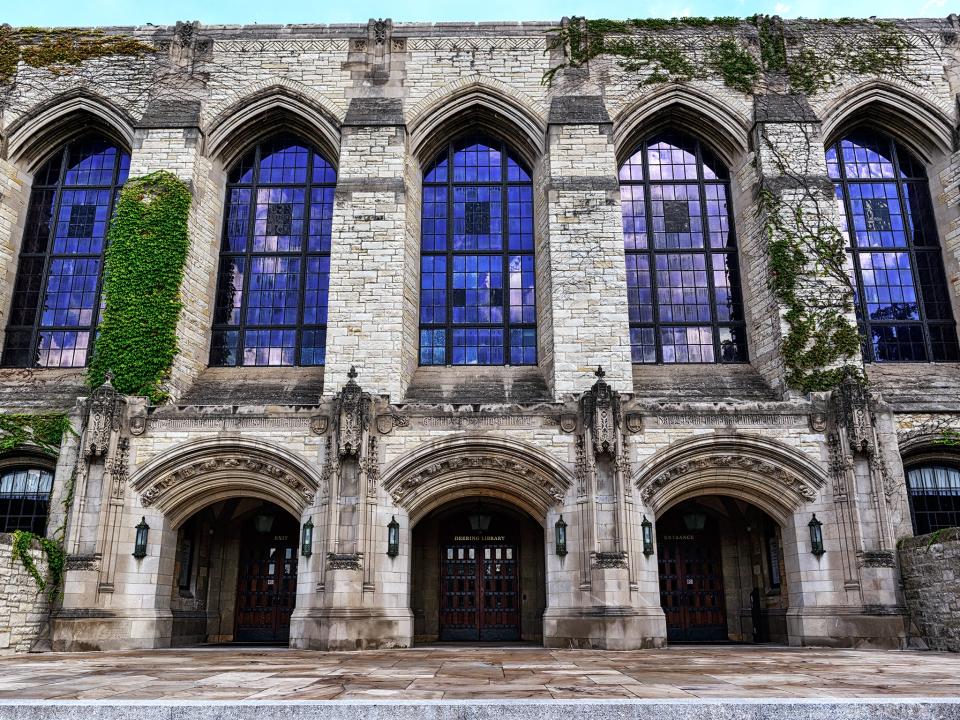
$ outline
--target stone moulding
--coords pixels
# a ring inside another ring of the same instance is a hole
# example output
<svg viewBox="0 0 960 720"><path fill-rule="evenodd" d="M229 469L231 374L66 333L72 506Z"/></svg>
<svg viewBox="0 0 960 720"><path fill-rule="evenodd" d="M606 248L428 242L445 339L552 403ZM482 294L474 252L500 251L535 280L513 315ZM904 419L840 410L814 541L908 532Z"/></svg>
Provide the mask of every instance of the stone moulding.
<svg viewBox="0 0 960 720"><path fill-rule="evenodd" d="M209 438L183 445L162 454L137 470L131 481L132 488L138 492L142 507L155 507L166 515L174 527L214 499L242 495L256 496L276 503L298 518L303 510L312 504L321 479L317 471L304 460L282 447L261 441L243 438Z"/></svg>
<svg viewBox="0 0 960 720"><path fill-rule="evenodd" d="M784 519L806 502L813 501L827 484L824 470L798 451L778 441L753 435L739 434L732 436L702 436L678 442L656 455L636 472L635 481L645 505L662 511L683 497L708 488L742 496L753 501L779 519Z"/></svg>
<svg viewBox="0 0 960 720"><path fill-rule="evenodd" d="M538 519L543 520L551 507L561 502L572 484L572 479L567 469L535 447L521 442L490 436L464 435L427 444L394 462L383 475L383 486L397 505L406 509L414 521L440 503L456 497L472 494L502 496L520 505Z"/></svg>

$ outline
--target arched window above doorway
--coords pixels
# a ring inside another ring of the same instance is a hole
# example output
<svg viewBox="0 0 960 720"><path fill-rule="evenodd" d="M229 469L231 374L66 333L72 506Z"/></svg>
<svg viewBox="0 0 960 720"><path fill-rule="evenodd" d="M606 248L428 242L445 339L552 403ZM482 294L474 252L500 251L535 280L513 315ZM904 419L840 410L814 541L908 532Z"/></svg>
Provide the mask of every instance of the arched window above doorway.
<svg viewBox="0 0 960 720"><path fill-rule="evenodd" d="M90 354L100 308L100 288L107 231L120 187L128 178L130 159L128 153L103 136L88 135L67 143L44 163L34 177L3 350L2 365L10 367L84 367Z"/></svg>
<svg viewBox="0 0 960 720"><path fill-rule="evenodd" d="M908 467L907 472L907 484L913 528L916 535L926 534L944 528L960 526L960 464L949 464L942 461L926 462Z"/></svg>
<svg viewBox="0 0 960 720"><path fill-rule="evenodd" d="M954 362L960 360L960 351L926 174L922 164L909 151L886 134L860 128L844 136L826 150L828 174L833 179L851 263L857 318L866 362Z"/></svg>
<svg viewBox="0 0 960 720"><path fill-rule="evenodd" d="M236 161L229 172L211 348L210 365L271 366L324 365L325 353L332 213L336 173L332 165L309 144L292 135L279 135L259 143Z"/></svg>
<svg viewBox="0 0 960 720"><path fill-rule="evenodd" d="M730 203L729 173L721 161L695 137L668 130L645 138L619 170L624 230L632 361L636 363L723 363L747 361L747 348L734 229Z"/></svg>
<svg viewBox="0 0 960 720"><path fill-rule="evenodd" d="M503 142L484 136L469 136L450 143L424 172L421 230L420 318L419 364L425 365L531 365L537 362L532 182L529 171Z"/></svg>

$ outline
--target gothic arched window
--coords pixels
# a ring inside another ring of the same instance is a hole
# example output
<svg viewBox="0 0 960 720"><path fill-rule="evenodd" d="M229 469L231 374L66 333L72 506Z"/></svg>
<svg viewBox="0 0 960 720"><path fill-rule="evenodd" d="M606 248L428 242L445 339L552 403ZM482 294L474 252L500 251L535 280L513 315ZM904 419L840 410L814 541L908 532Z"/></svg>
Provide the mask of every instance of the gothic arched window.
<svg viewBox="0 0 960 720"><path fill-rule="evenodd" d="M904 148L887 136L876 132L859 130L845 136L826 150L828 174L833 180L851 260L857 317L865 361L915 361L952 362L960 359L956 332L926 175L923 166Z"/></svg>
<svg viewBox="0 0 960 720"><path fill-rule="evenodd" d="M421 236L420 365L530 365L537 361L532 183L529 172L503 143L486 138L471 137L449 144L424 173Z"/></svg>
<svg viewBox="0 0 960 720"><path fill-rule="evenodd" d="M26 531L42 536L45 532L50 498L53 482L53 475L49 470L33 467L5 469L0 473L0 532L9 533L19 530Z"/></svg>
<svg viewBox="0 0 960 720"><path fill-rule="evenodd" d="M263 366L324 365L325 353L332 213L336 174L332 165L308 144L292 136L278 136L258 144L238 160L229 172L224 227L215 307L210 364L221 366Z"/></svg>
<svg viewBox="0 0 960 720"><path fill-rule="evenodd" d="M628 288L628 306L633 363L707 363L747 361L747 350L733 222L729 205L730 189L728 171L718 158L696 139L676 132L662 132L645 139L619 170Z"/></svg>
<svg viewBox="0 0 960 720"><path fill-rule="evenodd" d="M34 178L4 344L2 365L18 367L83 367L90 353L100 308L100 284L107 230L120 186L126 181L129 170L129 155L113 143L99 136L87 136L66 144L43 165Z"/></svg>

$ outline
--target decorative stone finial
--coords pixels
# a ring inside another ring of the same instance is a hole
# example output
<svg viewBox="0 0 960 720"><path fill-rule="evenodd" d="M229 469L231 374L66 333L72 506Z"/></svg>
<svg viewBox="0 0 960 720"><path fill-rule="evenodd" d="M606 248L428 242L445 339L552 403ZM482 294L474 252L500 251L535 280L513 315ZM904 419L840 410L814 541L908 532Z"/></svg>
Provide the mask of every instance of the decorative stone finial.
<svg viewBox="0 0 960 720"><path fill-rule="evenodd" d="M594 374L598 379L602 380L605 376L605 372L602 367L598 365L598 367Z"/></svg>
<svg viewBox="0 0 960 720"><path fill-rule="evenodd" d="M349 380L354 382L358 375L355 366L351 366L349 370L347 375Z"/></svg>
<svg viewBox="0 0 960 720"><path fill-rule="evenodd" d="M115 377L114 371L107 369L104 376L104 380L103 385L110 386L112 387L112 382Z"/></svg>

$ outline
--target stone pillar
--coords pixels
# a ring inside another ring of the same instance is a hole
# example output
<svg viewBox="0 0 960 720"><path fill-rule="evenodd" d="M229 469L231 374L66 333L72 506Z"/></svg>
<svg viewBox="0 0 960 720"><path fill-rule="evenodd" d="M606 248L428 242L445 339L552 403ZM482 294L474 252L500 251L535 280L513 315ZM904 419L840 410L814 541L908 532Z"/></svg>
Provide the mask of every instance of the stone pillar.
<svg viewBox="0 0 960 720"><path fill-rule="evenodd" d="M405 263L417 261L406 257L405 133L400 100L378 98L355 98L348 109L342 134L332 231L328 323L324 394L330 396L346 383L348 370L352 365L362 370L364 387L375 394L385 394L395 399L402 398L407 386L402 371L401 348L415 339L404 336L404 318Z"/></svg>
<svg viewBox="0 0 960 720"><path fill-rule="evenodd" d="M554 97L551 103L548 136L549 153L545 163L549 214L547 228L549 250L553 354L553 388L558 398L582 391L585 374L602 364L613 390L624 392L632 390L632 373L626 289L627 285L618 179L611 123L600 96Z"/></svg>
<svg viewBox="0 0 960 720"><path fill-rule="evenodd" d="M7 312L10 306L12 293L14 288L20 247L26 218L31 179L13 164L0 157L0 276L3 280L0 284L0 351L2 351L4 335L8 321Z"/></svg>

